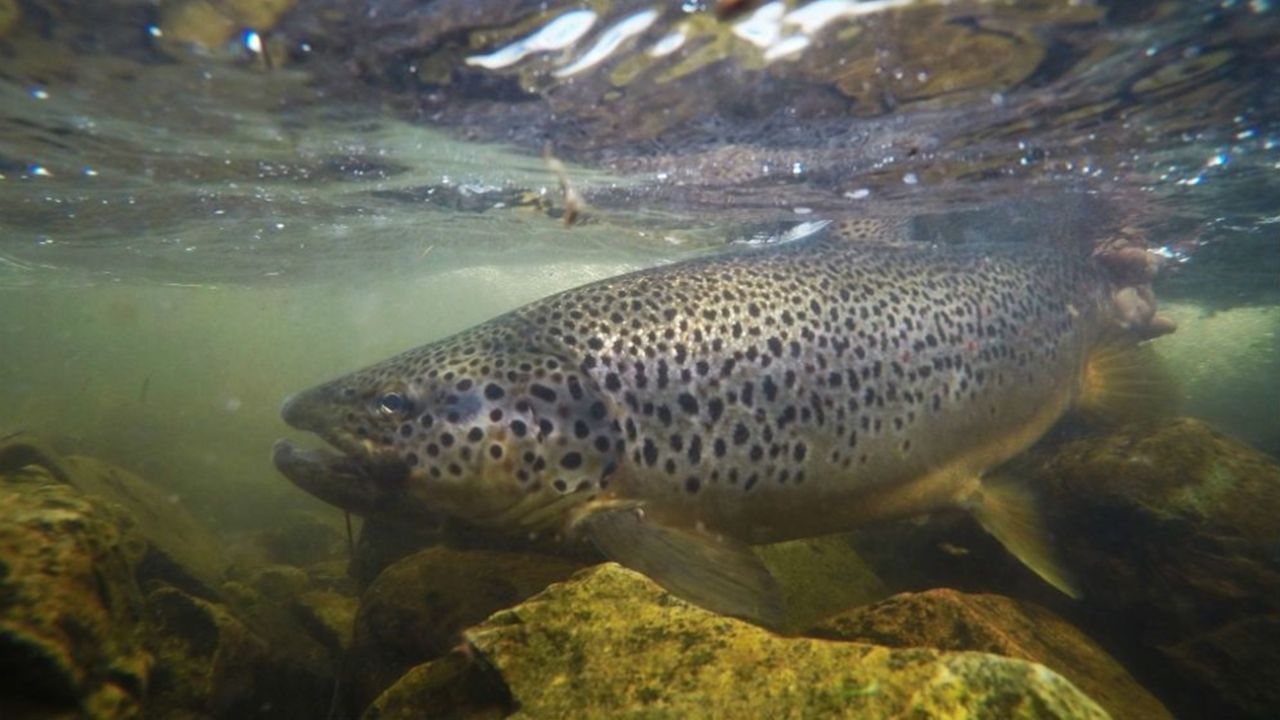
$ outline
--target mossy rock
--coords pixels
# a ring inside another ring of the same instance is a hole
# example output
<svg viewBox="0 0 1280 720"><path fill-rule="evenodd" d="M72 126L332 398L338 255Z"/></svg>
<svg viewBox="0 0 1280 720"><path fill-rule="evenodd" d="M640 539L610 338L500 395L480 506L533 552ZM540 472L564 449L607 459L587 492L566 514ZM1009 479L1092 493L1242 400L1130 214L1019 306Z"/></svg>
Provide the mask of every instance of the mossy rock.
<svg viewBox="0 0 1280 720"><path fill-rule="evenodd" d="M356 713L412 666L443 656L462 642L462 630L481 621L495 611L515 605L557 581L566 579L582 566L578 563L556 557L482 550L462 551L436 546L400 560L383 571L363 595L356 619L351 650L345 662L344 682L347 692L345 707Z"/></svg>
<svg viewBox="0 0 1280 720"><path fill-rule="evenodd" d="M242 610L194 596L171 586L158 586L147 595L149 645L157 658L147 710L148 717L183 718L324 717L330 705L333 678L330 661L315 662L311 654L299 654L297 643L279 644L278 638L262 631L264 614L245 614ZM277 629L304 639L305 631L299 624L288 622L287 611L281 610L271 617Z"/></svg>
<svg viewBox="0 0 1280 720"><path fill-rule="evenodd" d="M44 467L34 466L0 475L0 717L84 717L98 719L140 717L152 657L145 651L141 630L143 602L133 573L147 546L127 516L63 483Z"/></svg>
<svg viewBox="0 0 1280 720"><path fill-rule="evenodd" d="M805 634L816 637L874 643L898 648L925 647L950 651L979 651L1040 663L1066 677L1117 718L1152 720L1172 717L1162 704L1136 681L1127 670L1085 634L1044 607L996 595L963 593L945 588L918 593L903 593L869 606L849 610L827 619Z"/></svg>
<svg viewBox="0 0 1280 720"><path fill-rule="evenodd" d="M716 717L824 718L833 717L880 718L900 717L1105 718L1108 714L1063 677L1035 663L982 653L888 648L869 644L779 636L748 623L712 614L671 595L643 576L610 562L584 571L513 608L499 612L465 633L472 660L454 655L413 671L403 681L417 683L417 694L393 686L368 709L365 718L409 717L415 707L441 708L443 693L456 692L460 683L485 688L485 677L501 679L500 693L489 680L491 705L484 709L474 691L454 715L481 711L530 718L555 717L707 718Z"/></svg>
<svg viewBox="0 0 1280 720"><path fill-rule="evenodd" d="M1273 628L1280 607L1280 463L1192 419L1178 420L1124 428L1107 435L1068 443L1035 468L1030 477L1043 492L1043 502L1063 560L1079 579L1084 593L1084 608L1103 633L1148 655L1153 676L1166 678L1162 690L1175 713L1189 712L1260 718L1271 717L1280 705L1280 684L1271 681L1280 659L1274 632L1242 633L1241 627Z"/></svg>
<svg viewBox="0 0 1280 720"><path fill-rule="evenodd" d="M135 474L106 462L90 457L58 454L41 438L22 432L0 444L0 470L33 465L46 468L52 476L89 496L115 504L124 510L146 541L147 551L138 564L139 581L155 579L178 586L198 595L213 597L229 566L218 539L189 513L174 496Z"/></svg>

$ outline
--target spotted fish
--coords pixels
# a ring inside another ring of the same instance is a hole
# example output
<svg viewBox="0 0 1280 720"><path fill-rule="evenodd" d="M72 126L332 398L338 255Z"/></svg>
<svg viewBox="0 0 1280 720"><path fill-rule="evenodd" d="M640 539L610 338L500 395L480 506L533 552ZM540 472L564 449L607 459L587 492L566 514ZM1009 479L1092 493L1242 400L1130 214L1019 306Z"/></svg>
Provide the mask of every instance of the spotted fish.
<svg viewBox="0 0 1280 720"><path fill-rule="evenodd" d="M440 512L474 524L519 532L586 533L604 554L713 610L777 624L781 618L778 588L749 546L846 531L870 522L962 506L1030 567L1065 592L1074 592L1039 531L1031 497L1021 486L990 477L992 469L1031 445L1071 408L1088 402L1099 375L1091 360L1117 327L1109 280L1095 260L1058 247L873 245L821 234L813 239L687 261L604 280L555 295L291 397L281 411L288 424L317 434L338 450L303 450L282 439L273 458L284 475L318 497L360 514L409 516Z"/></svg>

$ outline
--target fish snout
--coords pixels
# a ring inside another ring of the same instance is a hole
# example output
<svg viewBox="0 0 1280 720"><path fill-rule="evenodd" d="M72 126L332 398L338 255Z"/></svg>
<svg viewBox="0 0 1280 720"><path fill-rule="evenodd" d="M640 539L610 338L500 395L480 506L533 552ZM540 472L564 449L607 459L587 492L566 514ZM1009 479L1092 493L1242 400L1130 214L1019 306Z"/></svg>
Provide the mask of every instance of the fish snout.
<svg viewBox="0 0 1280 720"><path fill-rule="evenodd" d="M280 416L288 425L294 428L313 432L318 431L323 423L323 409L332 405L326 401L326 394L323 387L317 387L294 393L285 398L280 409Z"/></svg>
<svg viewBox="0 0 1280 720"><path fill-rule="evenodd" d="M285 398L281 406L280 411L281 418L289 425L293 427L300 427L299 423L305 418L303 397L306 392L300 392L289 395Z"/></svg>

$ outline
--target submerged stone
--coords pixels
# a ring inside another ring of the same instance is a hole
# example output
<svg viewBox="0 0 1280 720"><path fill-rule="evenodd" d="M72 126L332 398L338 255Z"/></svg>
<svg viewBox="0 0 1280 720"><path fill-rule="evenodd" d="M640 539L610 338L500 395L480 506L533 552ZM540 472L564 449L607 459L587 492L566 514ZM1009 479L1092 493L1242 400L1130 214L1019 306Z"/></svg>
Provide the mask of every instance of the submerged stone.
<svg viewBox="0 0 1280 720"><path fill-rule="evenodd" d="M357 712L414 665L443 656L463 641L461 631L481 621L495 611L512 606L546 588L549 584L568 578L582 564L556 557L492 551L462 551L436 546L405 558L385 569L363 595L355 622L353 644L345 662L344 683L348 710Z"/></svg>
<svg viewBox="0 0 1280 720"><path fill-rule="evenodd" d="M140 717L151 661L141 638L142 599L133 573L147 546L127 517L62 483L47 468L33 466L0 474L0 717L81 717L107 719Z"/></svg>
<svg viewBox="0 0 1280 720"><path fill-rule="evenodd" d="M1035 471L1065 562L1076 572L1095 621L1111 636L1128 639L1158 656L1150 661L1164 673L1171 669L1179 676L1166 687L1190 712L1271 718L1280 703L1280 683L1269 682L1280 659L1274 632L1243 632L1241 627L1274 628L1280 605L1280 466L1272 459L1189 418L1128 428L1104 436L1067 444Z"/></svg>
<svg viewBox="0 0 1280 720"><path fill-rule="evenodd" d="M821 638L874 643L896 648L925 647L949 651L979 651L1040 663L1063 675L1116 717L1149 720L1172 717L1159 701L1142 687L1115 659L1079 630L1044 607L996 595L962 593L941 588L919 593L904 593L866 607L855 608L825 620L806 634Z"/></svg>
<svg viewBox="0 0 1280 720"><path fill-rule="evenodd" d="M138 571L140 581L157 579L207 597L213 597L226 572L228 564L217 538L191 515L175 497L131 472L97 459L83 456L61 456L39 438L23 433L0 444L0 473L9 468L36 465L46 468L52 476L86 494L117 505L124 510L146 541L146 552L139 562Z"/></svg>
<svg viewBox="0 0 1280 720"><path fill-rule="evenodd" d="M462 687L485 687L486 678L500 678L506 694L491 691L489 713L515 712L514 717L771 717L899 717L1106 718L1107 714L1066 679L1038 664L983 653L887 648L869 644L780 636L744 622L710 613L670 595L645 577L610 562L584 571L511 609L500 612L465 633L473 661L455 655L416 669L374 703L365 718L410 717L415 707L440 707L446 694ZM479 697L473 692L465 696L472 712Z"/></svg>

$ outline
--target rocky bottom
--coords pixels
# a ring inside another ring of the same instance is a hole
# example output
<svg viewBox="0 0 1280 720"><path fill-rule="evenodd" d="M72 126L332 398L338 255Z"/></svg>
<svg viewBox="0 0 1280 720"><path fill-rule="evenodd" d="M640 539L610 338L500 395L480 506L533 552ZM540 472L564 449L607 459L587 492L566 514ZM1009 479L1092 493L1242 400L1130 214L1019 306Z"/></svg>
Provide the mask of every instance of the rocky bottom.
<svg viewBox="0 0 1280 720"><path fill-rule="evenodd" d="M340 531L302 512L251 538L218 539L152 483L99 460L56 452L39 439L21 434L0 444L0 717L178 718L665 717L1012 717L1045 718L1275 717L1280 701L1280 465L1190 419L1073 438L1062 433L1011 467L1039 490L1062 556L1084 587L1084 600L1072 601L1045 587L964 516L947 515L762 549L762 556L783 583L796 634L784 636L703 610L667 593L645 577L577 550L561 554L438 527L417 534L369 522L352 558Z"/></svg>

